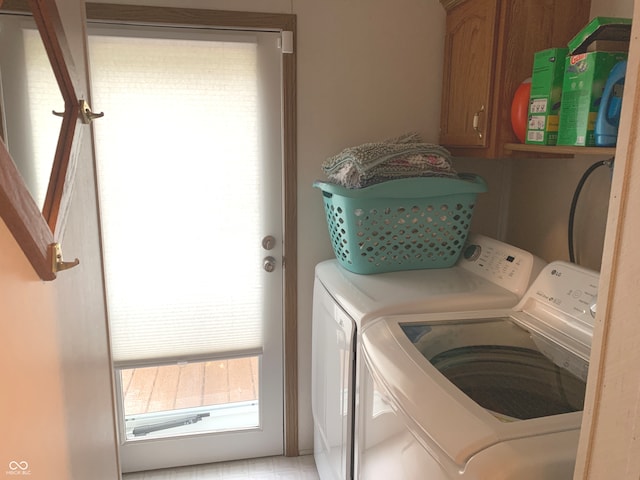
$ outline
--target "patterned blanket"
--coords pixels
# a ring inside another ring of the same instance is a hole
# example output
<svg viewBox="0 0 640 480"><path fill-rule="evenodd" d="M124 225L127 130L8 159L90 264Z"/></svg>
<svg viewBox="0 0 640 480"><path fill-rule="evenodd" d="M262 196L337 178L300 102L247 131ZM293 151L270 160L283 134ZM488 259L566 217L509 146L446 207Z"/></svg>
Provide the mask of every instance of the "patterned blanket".
<svg viewBox="0 0 640 480"><path fill-rule="evenodd" d="M322 168L330 181L348 188L361 188L392 179L423 176L457 177L457 173L453 168L451 162L451 154L444 148L440 146L423 142L418 134L412 133L378 143L369 143L347 148L335 156L329 158L323 163Z"/></svg>

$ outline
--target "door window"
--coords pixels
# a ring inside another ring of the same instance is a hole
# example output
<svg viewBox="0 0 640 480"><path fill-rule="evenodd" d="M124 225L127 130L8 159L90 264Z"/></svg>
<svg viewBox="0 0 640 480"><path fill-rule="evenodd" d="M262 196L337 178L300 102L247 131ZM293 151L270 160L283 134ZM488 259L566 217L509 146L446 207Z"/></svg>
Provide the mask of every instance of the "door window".
<svg viewBox="0 0 640 480"><path fill-rule="evenodd" d="M243 358L134 368L118 369L118 378L122 393L126 440L159 438L180 435L255 428L259 426L259 356Z"/></svg>

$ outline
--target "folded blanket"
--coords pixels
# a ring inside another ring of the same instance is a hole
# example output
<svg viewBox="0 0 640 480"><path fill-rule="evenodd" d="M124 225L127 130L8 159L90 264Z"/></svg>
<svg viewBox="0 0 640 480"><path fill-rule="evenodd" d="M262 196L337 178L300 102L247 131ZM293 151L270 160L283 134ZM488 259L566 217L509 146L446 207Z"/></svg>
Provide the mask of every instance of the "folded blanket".
<svg viewBox="0 0 640 480"><path fill-rule="evenodd" d="M422 142L418 134L408 134L397 138L377 143L369 143L345 149L337 155L326 160L321 167L331 182L350 188L360 188L393 179L421 176L433 176L456 177L457 173L452 166L450 153L444 148L440 146Z"/></svg>

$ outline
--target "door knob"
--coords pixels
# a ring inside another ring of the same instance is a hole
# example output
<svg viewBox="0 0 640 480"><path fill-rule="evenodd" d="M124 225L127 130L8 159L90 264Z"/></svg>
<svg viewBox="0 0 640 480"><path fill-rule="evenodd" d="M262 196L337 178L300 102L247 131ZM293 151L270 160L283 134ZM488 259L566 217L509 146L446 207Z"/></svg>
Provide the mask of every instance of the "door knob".
<svg viewBox="0 0 640 480"><path fill-rule="evenodd" d="M269 256L264 258L263 263L263 267L266 272L270 273L274 271L276 267L276 259L273 257Z"/></svg>

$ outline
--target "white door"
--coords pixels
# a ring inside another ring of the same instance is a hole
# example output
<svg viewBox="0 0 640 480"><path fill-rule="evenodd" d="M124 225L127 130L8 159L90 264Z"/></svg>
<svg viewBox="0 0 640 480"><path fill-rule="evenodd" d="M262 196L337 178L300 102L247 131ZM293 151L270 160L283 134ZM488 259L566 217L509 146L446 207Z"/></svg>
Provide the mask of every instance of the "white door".
<svg viewBox="0 0 640 480"><path fill-rule="evenodd" d="M106 113L100 125L95 125L98 177L108 309L118 402L122 469L127 472L283 453L282 276L282 209L281 54L278 48L279 33L267 33L137 27L91 26L89 32L93 103Z"/></svg>

